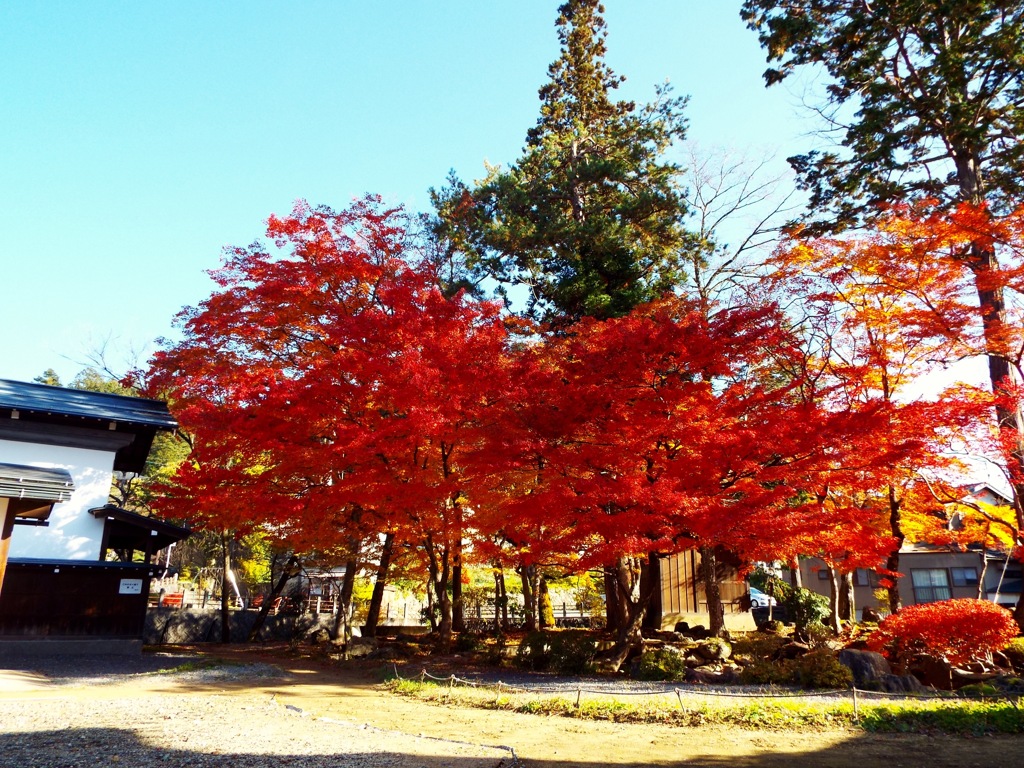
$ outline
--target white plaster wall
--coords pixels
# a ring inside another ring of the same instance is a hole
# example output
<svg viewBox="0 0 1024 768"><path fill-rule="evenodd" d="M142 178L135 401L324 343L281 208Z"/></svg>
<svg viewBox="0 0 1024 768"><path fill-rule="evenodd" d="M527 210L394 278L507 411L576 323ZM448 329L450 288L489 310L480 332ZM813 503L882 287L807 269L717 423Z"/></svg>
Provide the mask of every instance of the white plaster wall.
<svg viewBox="0 0 1024 768"><path fill-rule="evenodd" d="M0 462L42 468L58 468L67 470L73 478L75 490L69 501L56 504L49 518L49 526L16 525L12 534L9 556L13 558L31 558L89 560L98 560L104 523L90 515L88 509L102 506L108 502L112 476L114 456L113 452L23 442L0 440Z"/></svg>

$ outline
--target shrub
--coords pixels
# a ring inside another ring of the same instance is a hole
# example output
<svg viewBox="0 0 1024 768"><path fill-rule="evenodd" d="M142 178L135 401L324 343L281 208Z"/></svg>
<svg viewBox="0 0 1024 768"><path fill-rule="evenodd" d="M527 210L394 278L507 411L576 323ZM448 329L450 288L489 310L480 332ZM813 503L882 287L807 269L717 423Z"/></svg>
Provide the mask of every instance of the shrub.
<svg viewBox="0 0 1024 768"><path fill-rule="evenodd" d="M580 631L562 631L551 634L549 638L548 665L550 669L561 674L573 675L582 674L591 670L597 650L595 641L588 633Z"/></svg>
<svg viewBox="0 0 1024 768"><path fill-rule="evenodd" d="M479 650L484 642L481 633L467 631L459 634L455 643L455 650L458 652L473 652Z"/></svg>
<svg viewBox="0 0 1024 768"><path fill-rule="evenodd" d="M973 599L956 599L907 607L895 615L886 617L869 639L869 647L882 653L898 663L905 663L912 655L925 654L945 658L951 665L959 665L985 656L1010 644L1019 631L1010 612L988 601Z"/></svg>
<svg viewBox="0 0 1024 768"><path fill-rule="evenodd" d="M535 631L526 634L520 642L517 652L516 664L523 668L538 671L548 669L550 648L548 633L540 631Z"/></svg>
<svg viewBox="0 0 1024 768"><path fill-rule="evenodd" d="M740 682L749 685L783 685L793 683L796 672L795 665L791 660L777 661L766 659L758 659L742 668L740 675Z"/></svg>
<svg viewBox="0 0 1024 768"><path fill-rule="evenodd" d="M640 679L647 680L680 680L684 678L686 671L685 654L678 649L670 646L663 647L644 651L641 657L637 674Z"/></svg>
<svg viewBox="0 0 1024 768"><path fill-rule="evenodd" d="M733 642L733 650L734 656L745 656L755 660L771 659L786 641L784 637L777 634L762 632L758 631L739 638Z"/></svg>
<svg viewBox="0 0 1024 768"><path fill-rule="evenodd" d="M830 689L851 687L853 682L852 671L839 662L837 658L829 651L825 649L817 649L809 652L797 660L796 669L796 675L801 685L806 688L823 688Z"/></svg>
<svg viewBox="0 0 1024 768"><path fill-rule="evenodd" d="M788 613L795 625L797 632L802 635L806 635L811 626L823 626L830 613L828 598L805 588L793 591L786 599L784 604Z"/></svg>

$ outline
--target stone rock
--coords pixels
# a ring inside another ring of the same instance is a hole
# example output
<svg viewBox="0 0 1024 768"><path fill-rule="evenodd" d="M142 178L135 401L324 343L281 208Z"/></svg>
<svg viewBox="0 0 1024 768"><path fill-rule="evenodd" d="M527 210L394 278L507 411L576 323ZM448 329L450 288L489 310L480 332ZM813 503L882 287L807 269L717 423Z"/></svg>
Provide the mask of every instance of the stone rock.
<svg viewBox="0 0 1024 768"><path fill-rule="evenodd" d="M877 623L881 621L881 617L877 610L869 607L865 607L862 612L862 622L868 622Z"/></svg>
<svg viewBox="0 0 1024 768"><path fill-rule="evenodd" d="M730 684L736 682L736 678L732 672L727 670L719 670L710 666L704 666L693 669L688 669L685 675L684 680L689 683L708 684L716 685L725 684Z"/></svg>
<svg viewBox="0 0 1024 768"><path fill-rule="evenodd" d="M331 639L330 634L326 628L317 628L309 636L309 641L314 644L323 644L329 642Z"/></svg>
<svg viewBox="0 0 1024 768"><path fill-rule="evenodd" d="M687 621L680 621L675 624L674 631L679 634L685 634L689 631L690 627Z"/></svg>
<svg viewBox="0 0 1024 768"><path fill-rule="evenodd" d="M719 638L712 638L697 646L696 650L699 655L705 659L715 661L722 661L731 657L732 649L730 643L723 639Z"/></svg>
<svg viewBox="0 0 1024 768"><path fill-rule="evenodd" d="M858 650L848 648L839 652L837 657L839 662L850 669L853 675L854 686L862 688L872 688L884 675L891 675L892 671L890 664L881 654L872 651Z"/></svg>
<svg viewBox="0 0 1024 768"><path fill-rule="evenodd" d="M806 654L809 650L809 646L804 643L794 641L780 647L774 655L775 660L790 660L798 658Z"/></svg>
<svg viewBox="0 0 1024 768"><path fill-rule="evenodd" d="M387 645L379 647L374 656L384 661L395 661L408 659L413 656L412 650L406 646L396 645Z"/></svg>
<svg viewBox="0 0 1024 768"><path fill-rule="evenodd" d="M699 640L703 640L710 637L710 632L702 625L696 625L698 626L690 627L681 633L692 639Z"/></svg>
<svg viewBox="0 0 1024 768"><path fill-rule="evenodd" d="M357 658L369 656L377 650L377 642L370 638L354 638L348 645L346 649L349 658Z"/></svg>
<svg viewBox="0 0 1024 768"><path fill-rule="evenodd" d="M914 675L910 674L901 675L889 674L885 674L880 676L876 683L872 686L870 686L872 690L891 693L910 693L914 694L927 692L928 690Z"/></svg>
<svg viewBox="0 0 1024 768"><path fill-rule="evenodd" d="M914 658L908 665L908 671L921 681L926 686L930 686L939 690L952 690L952 669L946 661L929 656L921 655Z"/></svg>

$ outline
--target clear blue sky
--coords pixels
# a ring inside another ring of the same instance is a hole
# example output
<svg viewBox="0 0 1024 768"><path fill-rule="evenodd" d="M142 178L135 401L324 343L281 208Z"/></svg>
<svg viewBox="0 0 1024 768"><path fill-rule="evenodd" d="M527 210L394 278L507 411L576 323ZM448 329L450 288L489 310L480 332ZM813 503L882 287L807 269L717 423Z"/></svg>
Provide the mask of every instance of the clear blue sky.
<svg viewBox="0 0 1024 768"><path fill-rule="evenodd" d="M213 287L204 272L218 265L223 246L247 244L260 236L269 214L288 211L297 198L339 207L370 191L419 211L428 206L427 189L442 184L450 168L469 181L482 175L484 161L508 163L517 157L538 109L537 92L559 50L553 22L559 0L392 0L388 2L105 2L78 0L71 2L11 2L0 5L0 286L0 378L30 380L51 366L68 381L102 340L112 338L111 364L123 367L128 347L152 349L152 339L169 333L175 312L204 298ZM690 94L690 137L701 144L779 153L779 160L804 146L809 125L788 91L762 87L763 52L738 17L739 0L605 0L610 66L628 80L619 93L642 102L652 98L654 84L670 79L678 93Z"/></svg>

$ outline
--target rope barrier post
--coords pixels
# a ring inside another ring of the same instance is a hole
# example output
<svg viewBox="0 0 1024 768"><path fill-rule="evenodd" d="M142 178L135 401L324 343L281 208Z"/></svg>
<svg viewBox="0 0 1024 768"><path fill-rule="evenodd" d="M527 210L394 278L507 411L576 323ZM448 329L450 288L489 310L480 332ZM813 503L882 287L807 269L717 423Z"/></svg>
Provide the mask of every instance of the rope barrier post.
<svg viewBox="0 0 1024 768"><path fill-rule="evenodd" d="M495 688L495 705L497 705L500 699L501 689L502 684L501 681L498 681Z"/></svg>
<svg viewBox="0 0 1024 768"><path fill-rule="evenodd" d="M421 669L420 677L420 681L422 684L425 680L426 675L426 671L424 667L423 669Z"/></svg>
<svg viewBox="0 0 1024 768"><path fill-rule="evenodd" d="M580 703L582 690L579 686L577 689L577 694L576 699L575 706L578 710L580 707Z"/></svg>
<svg viewBox="0 0 1024 768"><path fill-rule="evenodd" d="M855 685L852 689L853 695L853 702L854 718L855 722L859 722L859 714L858 691Z"/></svg>
<svg viewBox="0 0 1024 768"><path fill-rule="evenodd" d="M677 697L677 700L681 709L683 709L684 708L683 703L681 697L681 693L680 689L676 688L675 687L674 691Z"/></svg>
<svg viewBox="0 0 1024 768"><path fill-rule="evenodd" d="M449 688L450 690L454 688L456 680L456 675L452 674L449 679Z"/></svg>

